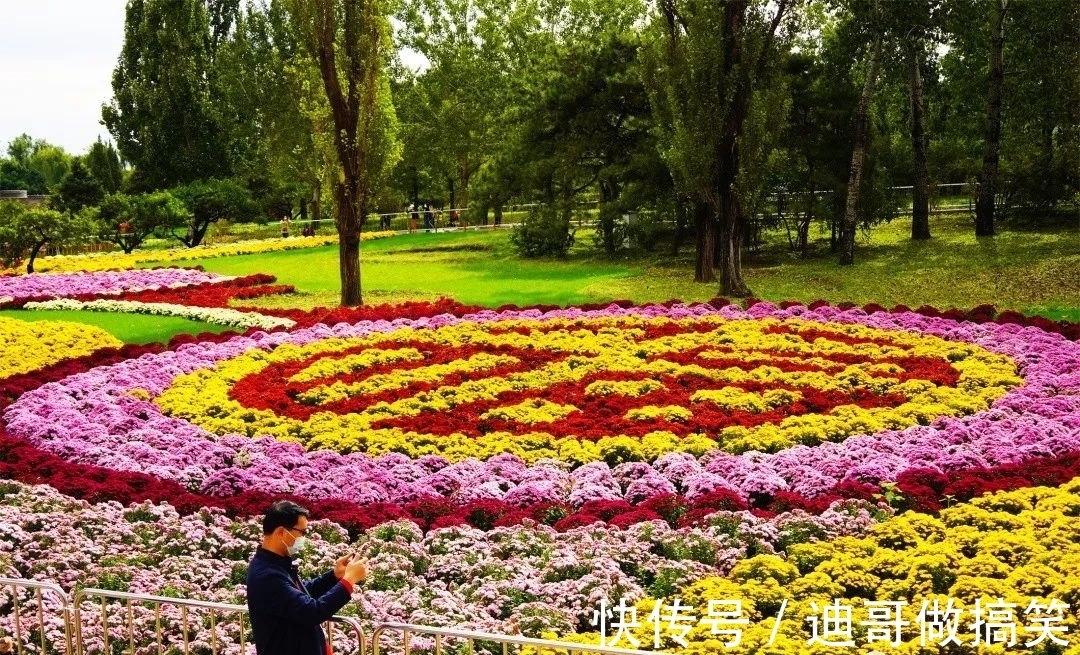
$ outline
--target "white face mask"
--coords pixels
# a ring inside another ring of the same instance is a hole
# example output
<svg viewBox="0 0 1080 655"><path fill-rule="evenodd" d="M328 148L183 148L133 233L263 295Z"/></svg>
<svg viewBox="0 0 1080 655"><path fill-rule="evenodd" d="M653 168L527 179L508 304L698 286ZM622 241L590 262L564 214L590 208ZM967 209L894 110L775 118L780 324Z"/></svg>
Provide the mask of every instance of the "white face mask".
<svg viewBox="0 0 1080 655"><path fill-rule="evenodd" d="M295 537L293 544L291 546L287 545L286 546L289 557L293 557L300 553L306 544L306 536Z"/></svg>

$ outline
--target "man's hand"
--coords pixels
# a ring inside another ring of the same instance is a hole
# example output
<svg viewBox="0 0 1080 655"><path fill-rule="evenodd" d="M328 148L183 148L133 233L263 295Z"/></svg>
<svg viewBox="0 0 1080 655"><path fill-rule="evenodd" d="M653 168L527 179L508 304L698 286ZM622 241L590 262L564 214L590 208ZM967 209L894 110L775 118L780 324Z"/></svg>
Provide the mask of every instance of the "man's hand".
<svg viewBox="0 0 1080 655"><path fill-rule="evenodd" d="M0 653L9 653L13 652L14 646L14 641L10 636L6 636L0 639Z"/></svg>
<svg viewBox="0 0 1080 655"><path fill-rule="evenodd" d="M344 577L347 566L352 558L352 554L348 554L335 561L333 572L336 578L340 580Z"/></svg>
<svg viewBox="0 0 1080 655"><path fill-rule="evenodd" d="M367 575L366 561L359 558L352 558L345 567L342 578L354 584L364 581Z"/></svg>

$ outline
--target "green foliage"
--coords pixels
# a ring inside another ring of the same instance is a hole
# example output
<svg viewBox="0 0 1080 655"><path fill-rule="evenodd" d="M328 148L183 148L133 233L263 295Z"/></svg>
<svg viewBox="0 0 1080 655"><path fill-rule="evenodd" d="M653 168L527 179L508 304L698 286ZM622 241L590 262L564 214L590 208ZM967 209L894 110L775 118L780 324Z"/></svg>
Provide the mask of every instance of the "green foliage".
<svg viewBox="0 0 1080 655"><path fill-rule="evenodd" d="M88 206L94 206L101 202L104 196L102 185L91 173L78 157L74 161L70 171L59 184L52 202L57 208L70 214L77 212Z"/></svg>
<svg viewBox="0 0 1080 655"><path fill-rule="evenodd" d="M50 144L43 140L36 140L26 134L22 134L11 141L8 146L8 158L0 160L0 189L25 189L31 195L43 195L48 193L67 173L71 165L71 157L62 148Z"/></svg>
<svg viewBox="0 0 1080 655"><path fill-rule="evenodd" d="M626 229L631 244L642 249L646 253L653 253L663 238L671 236L671 230L665 221L674 220L668 212L660 211L649 211L629 215L629 223Z"/></svg>
<svg viewBox="0 0 1080 655"><path fill-rule="evenodd" d="M515 226L510 236L510 241L522 257L566 257L574 241L574 230L571 226L570 213L547 205L533 207L525 218Z"/></svg>
<svg viewBox="0 0 1080 655"><path fill-rule="evenodd" d="M105 193L111 194L119 192L124 181L123 168L119 154L112 143L103 143L99 138L90 148L84 160L92 175L100 184Z"/></svg>
<svg viewBox="0 0 1080 655"><path fill-rule="evenodd" d="M187 247L195 247L201 243L209 227L221 219L228 218L235 222L249 220L257 215L257 208L248 190L233 181L227 180L201 180L172 190L172 194L185 204L188 214L188 219L182 228L186 232L182 235L177 235L175 230L180 226L170 225L173 235Z"/></svg>
<svg viewBox="0 0 1080 655"><path fill-rule="evenodd" d="M230 112L214 103L218 93L214 63L217 41L211 34L211 17L203 0L131 0L126 9L124 45L112 80L114 98L102 108L102 117L125 159L135 166L133 185L137 190L152 190L190 182L199 178L226 176L232 168L226 145L228 141L222 118Z"/></svg>
<svg viewBox="0 0 1080 655"><path fill-rule="evenodd" d="M99 239L116 244L126 253L130 253L152 234L159 231L166 232L186 224L189 220L190 215L183 202L167 191L136 195L116 194L105 197L97 211L95 223Z"/></svg>
<svg viewBox="0 0 1080 655"><path fill-rule="evenodd" d="M26 190L31 195L41 195L47 192L44 178L38 172L23 165L12 159L0 159L0 189L7 189Z"/></svg>
<svg viewBox="0 0 1080 655"><path fill-rule="evenodd" d="M30 207L17 200L0 200L0 258L7 267L25 259L27 273L34 273L34 260L46 245L57 248L82 242L93 232L93 223L85 213L66 215L43 206Z"/></svg>

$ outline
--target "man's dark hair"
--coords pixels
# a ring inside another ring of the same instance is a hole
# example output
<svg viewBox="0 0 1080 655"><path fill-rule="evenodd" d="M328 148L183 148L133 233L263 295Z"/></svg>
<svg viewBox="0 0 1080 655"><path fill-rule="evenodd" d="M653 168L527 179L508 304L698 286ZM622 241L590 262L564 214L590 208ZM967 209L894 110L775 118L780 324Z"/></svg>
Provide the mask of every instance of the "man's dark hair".
<svg viewBox="0 0 1080 655"><path fill-rule="evenodd" d="M269 535L279 527L291 528L295 526L301 516L310 517L309 510L293 502L282 500L272 504L266 513L263 520L263 531L264 535Z"/></svg>

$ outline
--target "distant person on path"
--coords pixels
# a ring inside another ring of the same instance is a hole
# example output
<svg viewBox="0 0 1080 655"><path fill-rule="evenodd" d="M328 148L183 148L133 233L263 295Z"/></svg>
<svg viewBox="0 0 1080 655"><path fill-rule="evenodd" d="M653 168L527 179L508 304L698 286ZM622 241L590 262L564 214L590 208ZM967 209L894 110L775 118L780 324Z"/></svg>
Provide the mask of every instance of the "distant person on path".
<svg viewBox="0 0 1080 655"><path fill-rule="evenodd" d="M424 208L424 222L425 230L430 231L434 226L434 215L432 211L431 203L425 203Z"/></svg>
<svg viewBox="0 0 1080 655"><path fill-rule="evenodd" d="M280 226L281 234L282 238L287 238L289 235L291 220L287 213L283 217L280 222Z"/></svg>
<svg viewBox="0 0 1080 655"><path fill-rule="evenodd" d="M293 559L303 550L308 530L308 510L290 501L277 501L270 508L263 518L263 538L250 563L247 578L247 601L257 655L328 655L329 648L321 625L348 603L355 588L367 575L366 562L354 554L348 554L336 561L333 569L310 581L302 582Z"/></svg>
<svg viewBox="0 0 1080 655"><path fill-rule="evenodd" d="M416 203L412 203L409 205L410 219L410 231L417 229L419 222L419 212L420 206Z"/></svg>

